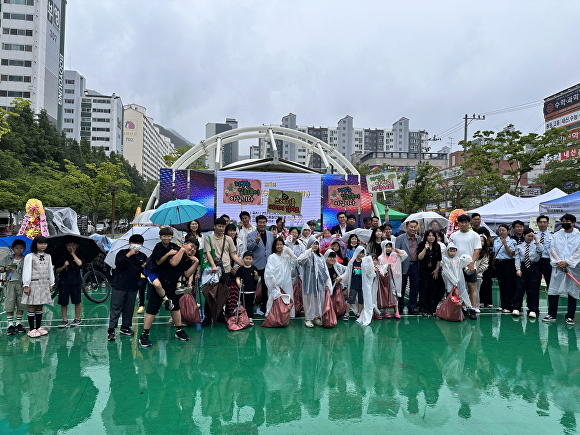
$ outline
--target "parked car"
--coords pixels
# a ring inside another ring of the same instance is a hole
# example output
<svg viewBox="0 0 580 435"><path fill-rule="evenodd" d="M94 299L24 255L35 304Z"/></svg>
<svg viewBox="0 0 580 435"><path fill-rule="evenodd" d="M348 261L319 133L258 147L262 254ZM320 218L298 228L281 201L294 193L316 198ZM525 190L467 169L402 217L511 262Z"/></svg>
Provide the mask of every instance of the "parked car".
<svg viewBox="0 0 580 435"><path fill-rule="evenodd" d="M96 232L100 234L104 234L106 229L105 226L106 225L102 223L98 223L95 228Z"/></svg>

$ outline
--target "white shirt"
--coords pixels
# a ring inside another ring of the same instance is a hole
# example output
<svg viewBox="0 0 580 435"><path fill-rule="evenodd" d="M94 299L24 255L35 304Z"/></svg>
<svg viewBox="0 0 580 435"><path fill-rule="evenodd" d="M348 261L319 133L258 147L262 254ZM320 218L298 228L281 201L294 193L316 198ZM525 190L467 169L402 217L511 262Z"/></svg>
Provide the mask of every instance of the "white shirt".
<svg viewBox="0 0 580 435"><path fill-rule="evenodd" d="M472 258L475 249L481 249L481 244L480 235L474 231L470 230L466 232L457 231L452 234L449 239L456 245L458 251L456 255L457 257L461 257L461 255L465 254Z"/></svg>

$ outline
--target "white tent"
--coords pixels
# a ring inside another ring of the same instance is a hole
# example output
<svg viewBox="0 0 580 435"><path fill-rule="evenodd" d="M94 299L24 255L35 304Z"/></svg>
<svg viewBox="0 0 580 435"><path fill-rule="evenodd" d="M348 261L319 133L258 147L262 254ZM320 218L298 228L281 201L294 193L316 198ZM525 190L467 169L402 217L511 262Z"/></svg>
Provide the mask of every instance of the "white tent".
<svg viewBox="0 0 580 435"><path fill-rule="evenodd" d="M534 217L539 215L539 207L540 203L563 197L567 194L561 190L556 188L540 196L528 198L520 198L507 193L495 200L481 207L468 211L469 214L476 212L480 214L487 224L511 223L515 220L529 221L529 217Z"/></svg>
<svg viewBox="0 0 580 435"><path fill-rule="evenodd" d="M575 192L575 193L549 201L543 202L539 205L539 211L541 214L545 214L549 216L559 218L565 213L569 213L580 216L580 192Z"/></svg>

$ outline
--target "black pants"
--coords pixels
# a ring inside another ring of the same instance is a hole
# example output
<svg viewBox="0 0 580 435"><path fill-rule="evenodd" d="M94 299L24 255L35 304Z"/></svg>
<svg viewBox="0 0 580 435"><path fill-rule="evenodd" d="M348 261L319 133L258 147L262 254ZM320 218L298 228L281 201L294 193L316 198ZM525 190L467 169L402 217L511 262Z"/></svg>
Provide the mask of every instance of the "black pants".
<svg viewBox="0 0 580 435"><path fill-rule="evenodd" d="M483 273L482 280L480 287L479 298L480 296L480 303L484 305L493 305L492 290L492 280L495 275L495 269L490 265L487 270Z"/></svg>
<svg viewBox="0 0 580 435"><path fill-rule="evenodd" d="M512 311L514 308L516 284L515 261L514 259L502 260L495 259L495 264L498 282L500 291L501 307L508 310Z"/></svg>
<svg viewBox="0 0 580 435"><path fill-rule="evenodd" d="M521 266L522 277L516 277L516 292L514 304L514 309L521 311L522 309L524 293L526 295L527 303L529 311L539 314L539 292L541 275L539 262L532 263L527 269L523 263Z"/></svg>
<svg viewBox="0 0 580 435"><path fill-rule="evenodd" d="M399 312L402 313L404 306L404 300L406 289L407 283L410 279L409 301L408 304L408 311L413 312L416 310L417 300L419 292L419 265L418 261L410 264L407 273L403 275L402 279L402 283L401 296L398 301L399 308Z"/></svg>
<svg viewBox="0 0 580 435"><path fill-rule="evenodd" d="M137 286L138 288L139 306L142 307L145 305L145 293L147 286L148 282L146 278L139 278Z"/></svg>
<svg viewBox="0 0 580 435"><path fill-rule="evenodd" d="M548 295L548 314L553 317L557 317L557 313L559 300L559 295ZM577 305L577 299L576 299L568 295L568 302L566 318L574 319L576 309Z"/></svg>
<svg viewBox="0 0 580 435"><path fill-rule="evenodd" d="M434 314L437 308L437 306L443 297L445 291L443 283L440 276L436 279L434 279L430 271L420 271L419 282L419 305L421 313Z"/></svg>
<svg viewBox="0 0 580 435"><path fill-rule="evenodd" d="M137 290L128 291L126 290L117 289L113 287L111 296L110 313L109 329L115 329L118 324L118 319L122 314L122 326L129 328L132 326L132 319L135 302L137 295Z"/></svg>
<svg viewBox="0 0 580 435"><path fill-rule="evenodd" d="M262 292L262 300L260 306L260 310L265 313L266 313L266 307L268 299L268 290L264 279L264 275L265 269L262 269L257 271L260 278L261 278ZM287 291L291 291L291 289L286 290L286 289L283 290Z"/></svg>
<svg viewBox="0 0 580 435"><path fill-rule="evenodd" d="M541 258L539 261L540 271L541 275L540 276L540 282L542 274L546 282L546 283L548 289L550 285L551 276L552 272L552 267L550 263L550 259L548 258Z"/></svg>

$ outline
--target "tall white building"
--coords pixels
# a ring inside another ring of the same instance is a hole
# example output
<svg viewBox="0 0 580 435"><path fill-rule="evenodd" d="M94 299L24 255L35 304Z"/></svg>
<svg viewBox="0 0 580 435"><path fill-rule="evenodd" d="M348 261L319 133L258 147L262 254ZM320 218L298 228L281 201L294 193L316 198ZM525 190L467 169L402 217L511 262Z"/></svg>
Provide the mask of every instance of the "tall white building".
<svg viewBox="0 0 580 435"><path fill-rule="evenodd" d="M115 94L109 95L104 95L92 90L86 90L81 103L80 134L81 138L87 138L93 147L101 147L108 156L113 151L118 154L123 154L123 117L124 111L121 98Z"/></svg>
<svg viewBox="0 0 580 435"><path fill-rule="evenodd" d="M174 150L174 146L170 139L160 134L158 129L153 122L153 118L147 116L145 107L135 104L124 105L123 152L124 157L128 160L131 165L135 165L140 174L149 179L159 179L159 169L166 166L163 156L170 154Z"/></svg>
<svg viewBox="0 0 580 435"><path fill-rule="evenodd" d="M45 109L50 119L56 124L58 129L62 129L62 109L64 97L64 48L66 0L3 0L1 7L2 23L0 62L0 106L9 109L14 98L19 97L30 100L32 104L32 109L36 114Z"/></svg>
<svg viewBox="0 0 580 435"><path fill-rule="evenodd" d="M76 71L66 70L64 75L65 79L64 84L63 121L63 130L68 138L75 139L80 142L81 134L81 103L86 90L86 78Z"/></svg>

